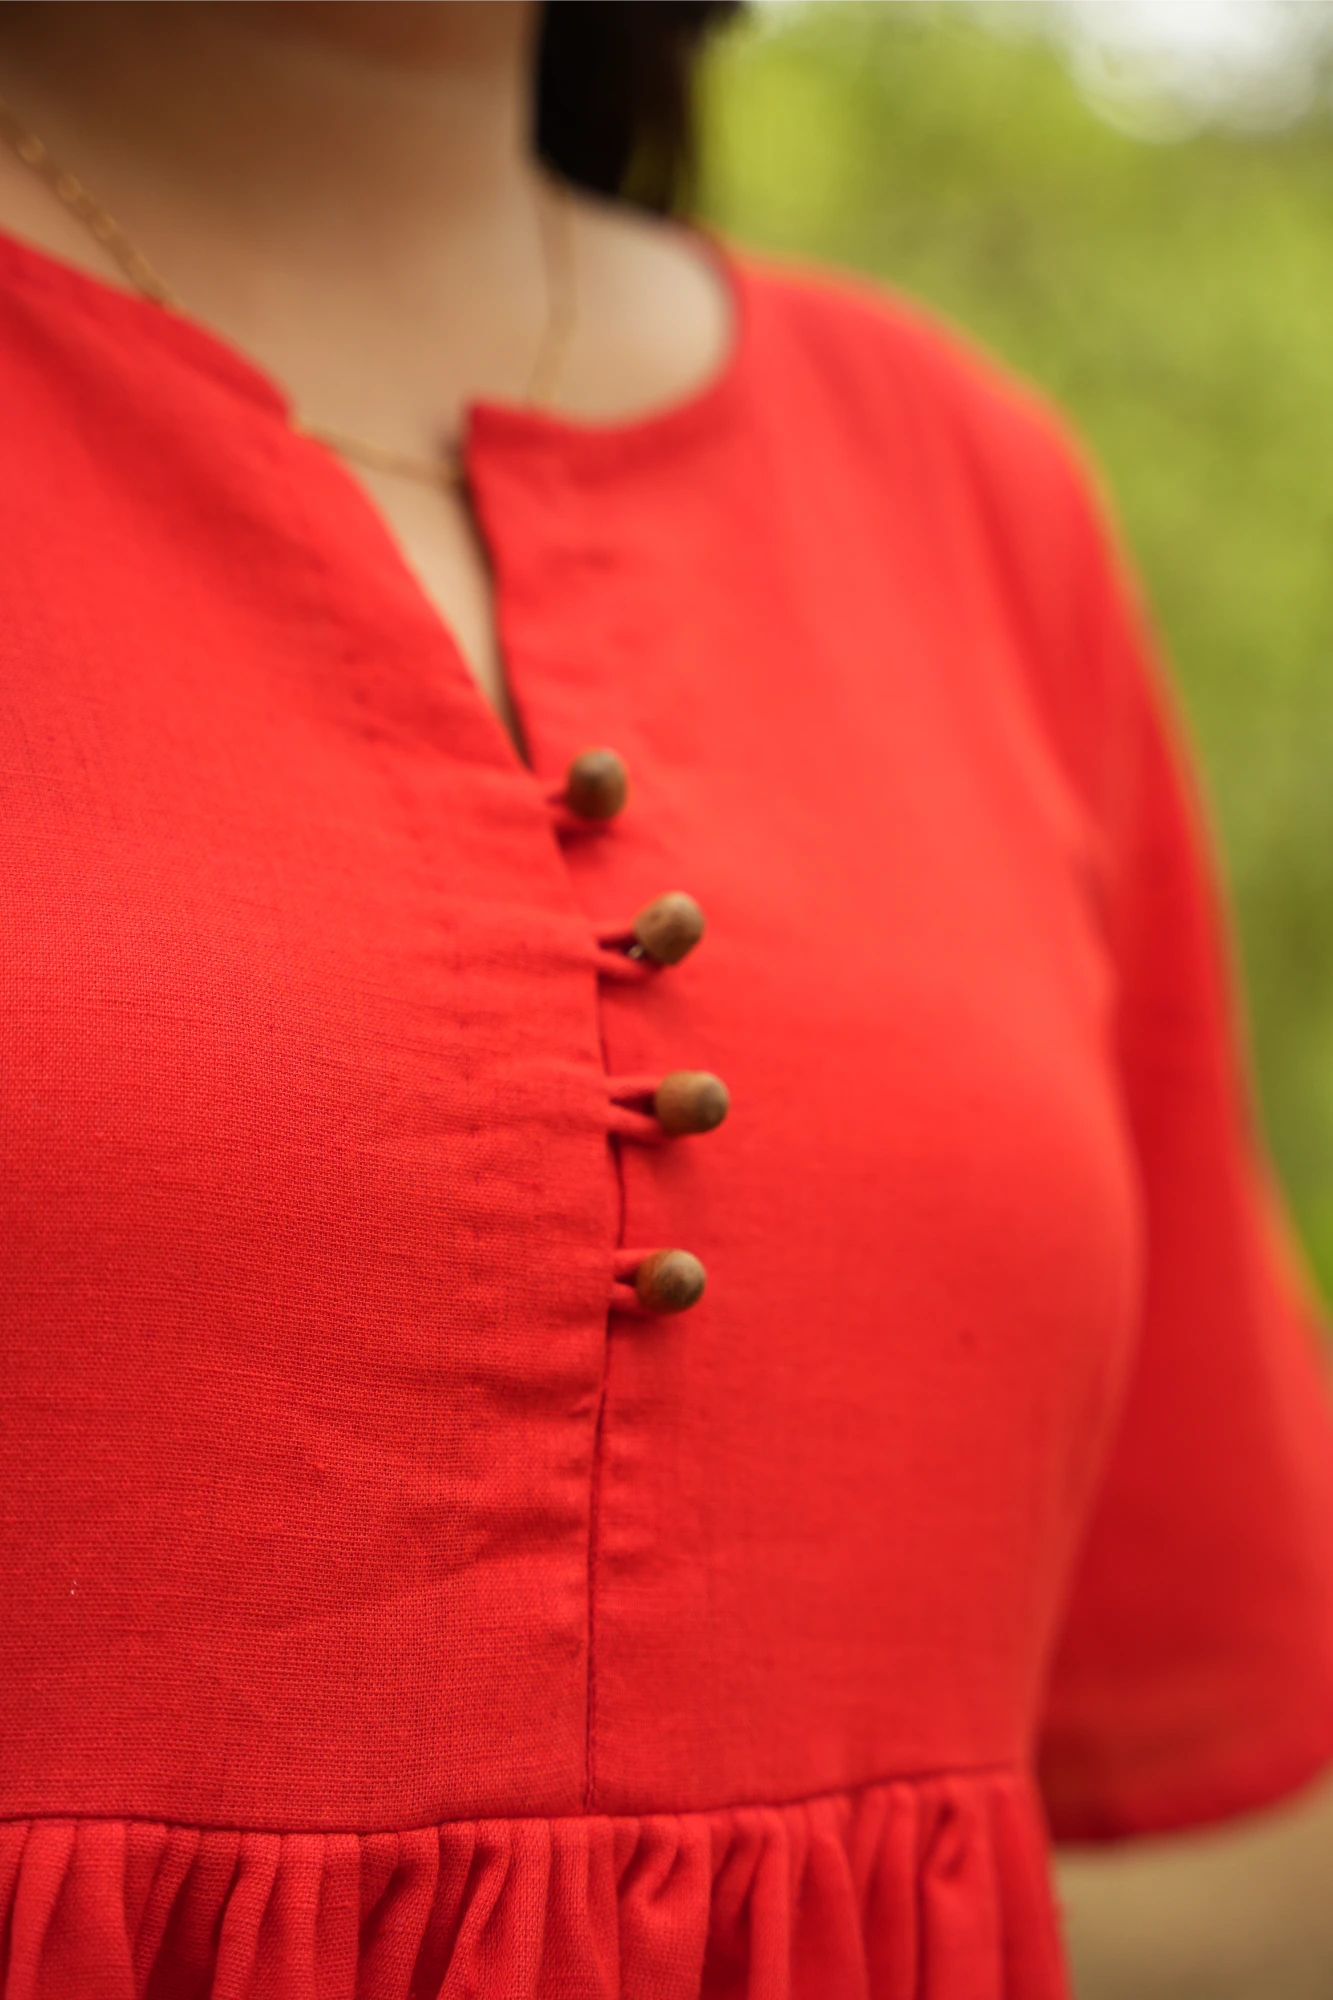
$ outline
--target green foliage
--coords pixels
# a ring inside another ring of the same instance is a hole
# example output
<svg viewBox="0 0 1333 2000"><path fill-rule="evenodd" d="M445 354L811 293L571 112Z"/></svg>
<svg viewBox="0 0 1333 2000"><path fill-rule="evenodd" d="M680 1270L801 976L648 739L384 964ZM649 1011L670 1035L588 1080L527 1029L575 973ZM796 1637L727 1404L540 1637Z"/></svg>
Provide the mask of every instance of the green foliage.
<svg viewBox="0 0 1333 2000"><path fill-rule="evenodd" d="M1333 1295L1333 699L1333 125L1323 116L1262 140L1217 130L1173 145L1148 145L1111 129L1088 108L1055 50L1013 9L925 5L827 3L762 13L722 41L709 69L705 126L705 212L752 246L859 268L929 301L1056 398L1100 460L1157 615L1203 766L1238 918L1258 1079L1269 1139L1318 1276Z"/></svg>

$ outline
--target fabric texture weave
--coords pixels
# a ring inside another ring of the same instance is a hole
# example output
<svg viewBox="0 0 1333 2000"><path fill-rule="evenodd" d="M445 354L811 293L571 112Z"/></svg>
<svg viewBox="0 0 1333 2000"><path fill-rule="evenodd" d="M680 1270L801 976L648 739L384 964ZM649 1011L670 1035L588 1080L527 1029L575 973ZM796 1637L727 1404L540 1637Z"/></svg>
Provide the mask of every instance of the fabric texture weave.
<svg viewBox="0 0 1333 2000"><path fill-rule="evenodd" d="M0 1187L0 1991L6 2000L610 2000L1056 2000L1064 1988L1044 1843L1198 1824L1278 1798L1333 1757L1333 1443L1317 1336L1251 1125L1205 835L1140 616L1077 459L1043 409L914 310L832 282L729 262L737 324L725 371L685 405L606 429L488 405L472 411L466 450L528 762L520 761L356 482L287 420L275 386L205 331L10 243L0 246L0 895ZM647 1113L654 1080L683 1067L722 1075L734 1109L714 1133L666 1140ZM658 970L624 951L634 912L669 889L699 898L709 930L684 963ZM626 759L632 793L618 819L581 826L557 802L569 758L604 743ZM708 1267L704 1301L670 1321L632 1310L635 1261L676 1245Z"/></svg>

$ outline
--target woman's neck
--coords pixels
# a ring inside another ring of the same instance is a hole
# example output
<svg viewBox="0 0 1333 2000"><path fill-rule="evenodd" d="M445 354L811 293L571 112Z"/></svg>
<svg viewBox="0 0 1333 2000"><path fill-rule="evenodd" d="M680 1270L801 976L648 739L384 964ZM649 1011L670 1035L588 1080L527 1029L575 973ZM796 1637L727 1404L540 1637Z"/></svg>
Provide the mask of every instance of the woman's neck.
<svg viewBox="0 0 1333 2000"><path fill-rule="evenodd" d="M0 95L109 210L187 308L284 381L311 418L408 450L432 449L469 399L521 400L542 345L551 298L540 220L541 179L531 152L533 46L540 10L534 0L185 0L167 6L132 0L10 0L0 7ZM612 420L687 394L719 366L730 337L729 301L712 264L674 232L610 205L580 198L574 216L580 314L557 400L573 415ZM36 179L0 149L0 225L114 283L110 260Z"/></svg>
<svg viewBox="0 0 1333 2000"><path fill-rule="evenodd" d="M428 363L438 383L504 396L519 393L542 333L546 285L529 140L531 5L470 0L309 4L136 4L10 5L0 11L0 93L113 214L188 307L297 385L307 405L339 399L336 383L313 378L373 354L383 377ZM62 215L40 184L22 189L7 183L21 233L105 276L105 254ZM358 420L390 422L388 408Z"/></svg>
<svg viewBox="0 0 1333 2000"><path fill-rule="evenodd" d="M448 0L446 5L396 0L281 0L280 4L203 0L167 5L110 0L110 4L9 4L0 20L0 65L16 110L47 130L52 149L77 154L87 177L114 182L119 205L143 208L142 227L173 228L172 211L188 210L199 222L247 240L337 241L367 217L399 236L431 239L527 195L530 46L536 10L522 1Z"/></svg>

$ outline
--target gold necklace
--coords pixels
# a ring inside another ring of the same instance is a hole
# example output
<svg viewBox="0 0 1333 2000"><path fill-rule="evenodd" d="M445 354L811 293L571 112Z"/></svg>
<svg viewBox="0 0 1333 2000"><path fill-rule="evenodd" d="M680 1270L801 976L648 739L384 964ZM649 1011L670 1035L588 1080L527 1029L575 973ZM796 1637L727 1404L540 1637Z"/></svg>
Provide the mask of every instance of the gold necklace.
<svg viewBox="0 0 1333 2000"><path fill-rule="evenodd" d="M112 216L0 99L0 135L20 161L45 183L76 220L102 245L140 296L171 312L185 311L182 302ZM527 404L547 403L553 399L577 319L578 304L571 213L567 194L559 182L551 182L549 201L536 200L546 291L546 320L525 396ZM404 451L309 421L293 410L290 419L293 430L354 461L381 472L448 489L459 489L465 482L459 445L450 441L436 457Z"/></svg>

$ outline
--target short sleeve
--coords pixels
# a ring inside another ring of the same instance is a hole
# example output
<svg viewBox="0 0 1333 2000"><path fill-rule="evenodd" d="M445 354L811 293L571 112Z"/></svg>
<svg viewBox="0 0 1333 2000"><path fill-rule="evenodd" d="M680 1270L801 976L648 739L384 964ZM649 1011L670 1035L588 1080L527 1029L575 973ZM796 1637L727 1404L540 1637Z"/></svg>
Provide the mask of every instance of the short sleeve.
<svg viewBox="0 0 1333 2000"><path fill-rule="evenodd" d="M1115 1056L1144 1220L1145 1276L1134 1368L1117 1436L1076 1568L1050 1681L1039 1760L1044 1793L1056 1838L1098 1839L1198 1824L1258 1807L1300 1786L1333 1757L1333 1442L1327 1352L1253 1124L1226 938L1196 791L1133 595L1092 506L1087 502L1069 553L1077 578L1077 668L1097 691L1098 724L1086 746L1106 854L1106 909L1116 989Z"/></svg>

